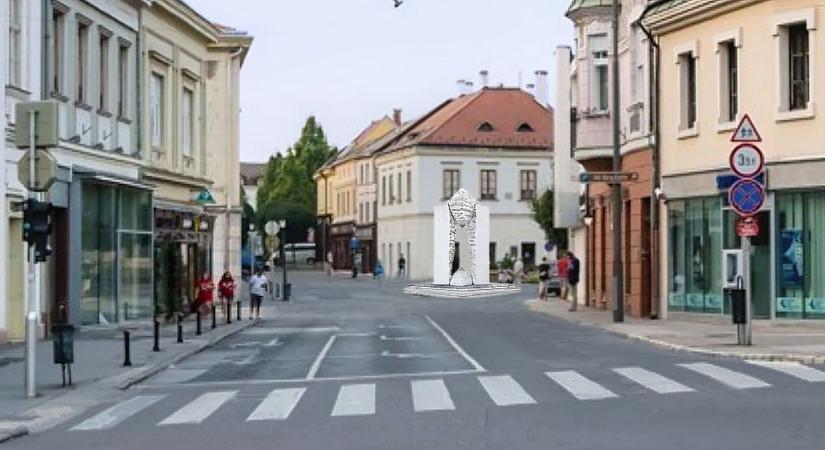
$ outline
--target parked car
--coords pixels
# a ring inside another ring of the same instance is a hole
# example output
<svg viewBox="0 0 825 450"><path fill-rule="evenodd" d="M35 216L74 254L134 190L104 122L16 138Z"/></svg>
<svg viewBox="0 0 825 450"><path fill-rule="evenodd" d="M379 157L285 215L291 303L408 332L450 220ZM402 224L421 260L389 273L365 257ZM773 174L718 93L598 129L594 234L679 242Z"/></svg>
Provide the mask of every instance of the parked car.
<svg viewBox="0 0 825 450"><path fill-rule="evenodd" d="M288 264L306 264L311 265L315 263L316 259L316 243L287 243L284 248L286 260ZM280 266L280 254L275 254L275 260Z"/></svg>

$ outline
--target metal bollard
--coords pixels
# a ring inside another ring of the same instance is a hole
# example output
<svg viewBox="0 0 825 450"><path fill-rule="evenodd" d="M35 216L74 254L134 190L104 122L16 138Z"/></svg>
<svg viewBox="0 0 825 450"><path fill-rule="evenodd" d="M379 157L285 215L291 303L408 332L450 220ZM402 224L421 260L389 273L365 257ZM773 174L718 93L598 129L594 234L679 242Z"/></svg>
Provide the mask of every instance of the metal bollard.
<svg viewBox="0 0 825 450"><path fill-rule="evenodd" d="M180 312L178 315L177 328L177 343L183 343L183 323L182 325L183 320L183 316Z"/></svg>
<svg viewBox="0 0 825 450"><path fill-rule="evenodd" d="M232 302L227 302L227 306L226 321L227 324L231 324L232 322L232 318L231 320L232 314Z"/></svg>
<svg viewBox="0 0 825 450"><path fill-rule="evenodd" d="M242 303L239 299L237 302L237 321L241 321L242 319Z"/></svg>
<svg viewBox="0 0 825 450"><path fill-rule="evenodd" d="M151 349L155 352L159 352L160 351L159 342L160 328L160 324L156 317L154 320L154 342L153 349Z"/></svg>
<svg viewBox="0 0 825 450"><path fill-rule="evenodd" d="M215 329L216 327L216 307L214 303L213 302L211 310L212 316L212 320L211 329Z"/></svg>
<svg viewBox="0 0 825 450"><path fill-rule="evenodd" d="M196 313L196 335L200 335L202 334L201 317L201 313L199 309Z"/></svg>
<svg viewBox="0 0 825 450"><path fill-rule="evenodd" d="M123 366L127 367L132 365L130 357L130 332L127 330L123 330L124 344L124 359Z"/></svg>

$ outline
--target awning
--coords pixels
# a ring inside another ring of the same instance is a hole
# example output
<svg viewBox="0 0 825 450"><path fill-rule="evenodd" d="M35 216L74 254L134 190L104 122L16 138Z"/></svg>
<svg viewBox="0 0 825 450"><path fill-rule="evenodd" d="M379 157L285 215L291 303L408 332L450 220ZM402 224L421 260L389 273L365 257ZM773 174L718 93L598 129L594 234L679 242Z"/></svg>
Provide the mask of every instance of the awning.
<svg viewBox="0 0 825 450"><path fill-rule="evenodd" d="M155 198L154 201L154 208L157 209L168 210L172 211L188 213L200 215L204 213L204 208L198 205L186 204L163 200Z"/></svg>

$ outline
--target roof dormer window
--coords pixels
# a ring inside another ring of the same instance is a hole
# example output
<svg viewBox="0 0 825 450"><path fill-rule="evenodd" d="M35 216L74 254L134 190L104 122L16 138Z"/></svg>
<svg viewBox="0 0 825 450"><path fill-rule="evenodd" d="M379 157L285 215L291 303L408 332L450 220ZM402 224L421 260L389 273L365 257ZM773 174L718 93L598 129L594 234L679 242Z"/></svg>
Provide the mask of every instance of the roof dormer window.
<svg viewBox="0 0 825 450"><path fill-rule="evenodd" d="M535 131L532 126L528 123L524 122L517 128L517 132L524 133L534 132Z"/></svg>
<svg viewBox="0 0 825 450"><path fill-rule="evenodd" d="M478 126L477 130L480 132L490 132L494 131L494 129L492 125L488 122L484 122Z"/></svg>

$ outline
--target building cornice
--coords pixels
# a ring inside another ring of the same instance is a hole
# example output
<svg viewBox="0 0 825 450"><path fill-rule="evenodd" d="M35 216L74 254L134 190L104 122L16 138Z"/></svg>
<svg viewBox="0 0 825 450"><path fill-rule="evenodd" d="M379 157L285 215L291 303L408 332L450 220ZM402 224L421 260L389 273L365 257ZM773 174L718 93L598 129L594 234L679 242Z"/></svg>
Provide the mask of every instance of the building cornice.
<svg viewBox="0 0 825 450"><path fill-rule="evenodd" d="M688 0L683 3L651 12L643 19L643 23L656 35L664 34L693 25L747 6L768 0Z"/></svg>
<svg viewBox="0 0 825 450"><path fill-rule="evenodd" d="M204 178L194 177L173 172L163 169L148 167L143 168L143 177L150 179L192 187L203 189L210 187L213 183L212 181Z"/></svg>

